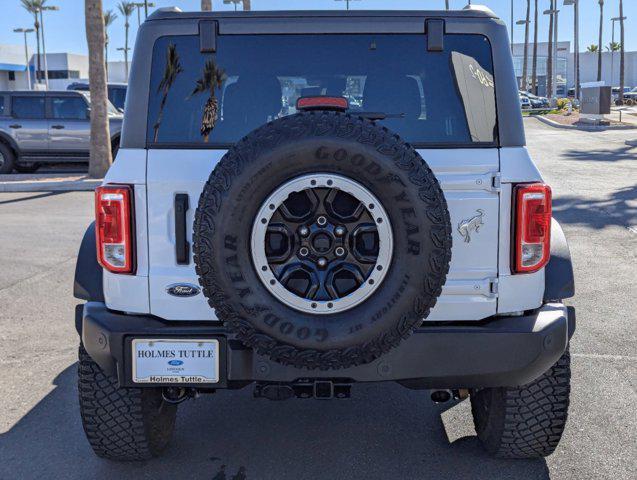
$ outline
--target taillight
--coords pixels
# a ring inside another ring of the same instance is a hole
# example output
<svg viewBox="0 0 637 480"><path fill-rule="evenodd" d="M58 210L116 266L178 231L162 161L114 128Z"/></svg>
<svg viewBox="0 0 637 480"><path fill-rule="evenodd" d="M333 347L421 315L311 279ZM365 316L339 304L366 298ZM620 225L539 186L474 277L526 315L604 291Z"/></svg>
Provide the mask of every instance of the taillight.
<svg viewBox="0 0 637 480"><path fill-rule="evenodd" d="M537 271L546 265L550 256L550 232L552 212L551 201L551 189L547 184L526 184L518 185L515 189L516 212L515 225L515 248L514 269L515 273L527 273Z"/></svg>
<svg viewBox="0 0 637 480"><path fill-rule="evenodd" d="M107 185L99 187L95 190L96 231L97 254L99 263L107 270L112 272L130 274L134 272L134 249L132 223L132 187L124 185Z"/></svg>

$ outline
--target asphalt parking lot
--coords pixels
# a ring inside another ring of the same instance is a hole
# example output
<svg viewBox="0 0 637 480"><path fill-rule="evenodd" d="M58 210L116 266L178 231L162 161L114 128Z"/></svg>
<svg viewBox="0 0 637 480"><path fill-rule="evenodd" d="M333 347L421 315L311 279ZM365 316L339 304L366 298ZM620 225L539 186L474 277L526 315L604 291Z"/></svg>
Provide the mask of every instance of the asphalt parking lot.
<svg viewBox="0 0 637 480"><path fill-rule="evenodd" d="M163 458L141 463L119 464L96 458L85 440L80 423L75 385L77 338L73 324L74 299L71 292L75 258L84 229L93 216L92 193L1 193L0 200L0 388L3 398L0 414L0 478L82 478L329 479L625 479L637 477L637 274L637 147L627 147L623 141L637 138L637 131L586 132L554 129L532 119L526 119L528 147L554 193L554 214L564 227L575 262L577 295L570 303L577 307L578 329L572 342L573 379L570 416L562 443L555 454L545 460L513 461L491 459L480 449L472 426L468 401L452 406L434 406L425 393L407 390L397 385L355 385L352 399L341 401L293 400L281 403L253 399L251 389L205 396L181 405L174 440Z"/></svg>

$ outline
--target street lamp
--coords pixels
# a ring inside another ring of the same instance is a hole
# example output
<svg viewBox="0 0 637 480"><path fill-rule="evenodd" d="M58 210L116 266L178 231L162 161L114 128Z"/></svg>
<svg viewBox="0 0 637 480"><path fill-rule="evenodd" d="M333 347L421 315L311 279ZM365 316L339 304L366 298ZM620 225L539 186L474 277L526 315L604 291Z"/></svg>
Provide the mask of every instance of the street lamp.
<svg viewBox="0 0 637 480"><path fill-rule="evenodd" d="M521 90L527 91L528 87L527 78L528 52L528 27L525 27L525 40L523 54L524 55L523 62L523 68L521 78ZM526 25L530 24L530 20L516 20L516 25Z"/></svg>
<svg viewBox="0 0 637 480"><path fill-rule="evenodd" d="M147 11L148 7L153 7L156 5L152 2L148 2L147 1L143 2L132 2L134 6L135 6L137 10L138 22L138 27L141 25L140 10L143 6L145 10L145 19L147 16Z"/></svg>
<svg viewBox="0 0 637 480"><path fill-rule="evenodd" d="M333 0L338 2L341 1L345 1L346 3L346 10L349 10L350 9L349 6L350 1L361 1L359 0Z"/></svg>
<svg viewBox="0 0 637 480"><path fill-rule="evenodd" d="M47 58L45 46L44 21L43 23L43 11L58 11L60 7L54 6L39 6L40 25L42 38L42 42L44 63L45 84L48 91L49 87L49 80L48 73Z"/></svg>
<svg viewBox="0 0 637 480"><path fill-rule="evenodd" d="M563 0L563 5L568 6L573 5L574 9L574 72L575 94L575 98L580 99L580 68L579 61L580 63L579 46L579 0Z"/></svg>
<svg viewBox="0 0 637 480"><path fill-rule="evenodd" d="M553 47L552 62L551 90L550 94L551 98L557 95L556 77L557 57L557 50L558 28L558 19L559 9L553 9L551 10L545 10L542 14L549 15L553 15L554 17Z"/></svg>
<svg viewBox="0 0 637 480"><path fill-rule="evenodd" d="M27 39L27 34L35 31L31 28L17 28L12 31L19 33L23 33L24 35L25 56L26 64L26 69L28 89L31 90L30 67L29 63L29 59Z"/></svg>
<svg viewBox="0 0 637 480"><path fill-rule="evenodd" d="M226 4L234 4L234 10L236 13L237 9L237 5L243 1L241 0L223 0L223 3Z"/></svg>
<svg viewBox="0 0 637 480"><path fill-rule="evenodd" d="M628 18L624 16L625 17L615 17L611 18L612 26L611 52L611 88L614 84L614 52L615 52L614 48L615 38L614 34L615 30L615 22L618 21L626 20Z"/></svg>

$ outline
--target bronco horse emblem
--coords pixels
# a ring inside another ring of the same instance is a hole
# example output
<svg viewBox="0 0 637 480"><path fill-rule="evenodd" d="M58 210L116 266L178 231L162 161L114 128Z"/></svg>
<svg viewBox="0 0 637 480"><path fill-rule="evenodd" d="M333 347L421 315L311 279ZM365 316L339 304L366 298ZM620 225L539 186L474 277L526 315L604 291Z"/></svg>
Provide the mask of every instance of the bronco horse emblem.
<svg viewBox="0 0 637 480"><path fill-rule="evenodd" d="M479 228L483 225L483 221L484 211L481 209L477 209L478 214L468 219L462 220L458 225L458 231L464 239L465 244L471 242L471 232L474 231L477 233L479 232Z"/></svg>

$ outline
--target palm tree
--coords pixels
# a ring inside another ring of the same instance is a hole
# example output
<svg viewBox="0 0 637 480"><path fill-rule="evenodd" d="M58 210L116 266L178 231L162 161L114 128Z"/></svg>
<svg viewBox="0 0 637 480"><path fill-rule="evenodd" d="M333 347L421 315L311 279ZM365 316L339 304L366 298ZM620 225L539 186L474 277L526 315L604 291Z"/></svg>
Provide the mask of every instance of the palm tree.
<svg viewBox="0 0 637 480"><path fill-rule="evenodd" d="M129 21L130 16L134 13L135 6L133 2L121 1L119 5L118 4L118 9L125 18L125 45L124 49L125 69L125 77L127 81L128 79L129 70L128 63L128 37L130 24Z"/></svg>
<svg viewBox="0 0 637 480"><path fill-rule="evenodd" d="M169 44L166 55L166 62L162 79L158 87L157 92L162 94L162 98L160 103L160 107L156 123L154 125L154 141L157 142L159 129L163 118L163 113L164 109L170 89L178 76L183 70L181 66L179 57L174 44Z"/></svg>
<svg viewBox="0 0 637 480"><path fill-rule="evenodd" d="M112 158L107 106L108 102L105 61L105 30L102 4L102 0L85 0L85 25L89 56L89 70L91 102L90 119L91 124L90 141L89 176L93 178L103 178L112 162Z"/></svg>
<svg viewBox="0 0 637 480"><path fill-rule="evenodd" d="M108 81L108 47L109 43L108 28L117 18L117 16L111 9L103 13L105 29L105 60L107 83Z"/></svg>
<svg viewBox="0 0 637 480"><path fill-rule="evenodd" d="M532 84L531 88L532 92L536 95L538 94L537 87L537 60L538 38L538 0L534 0L534 39L533 48L532 71Z"/></svg>
<svg viewBox="0 0 637 480"><path fill-rule="evenodd" d="M521 85L521 90L527 91L528 87L527 75L528 59L528 46L529 34L530 12L530 0L527 0L525 31L524 50L523 67Z"/></svg>
<svg viewBox="0 0 637 480"><path fill-rule="evenodd" d="M215 65L214 60L210 59L205 64L201 78L197 80L195 88L191 94L191 97L200 93L210 93L203 110L202 121L200 132L203 137L205 142L208 142L208 138L216 124L218 117L219 105L216 98L215 89L221 90L223 83L227 77L224 70L219 68Z"/></svg>
<svg viewBox="0 0 637 480"><path fill-rule="evenodd" d="M620 44L617 42L611 42L605 47L608 52L616 52L620 50L621 48Z"/></svg>
<svg viewBox="0 0 637 480"><path fill-rule="evenodd" d="M243 10L246 11L250 11L251 9L251 0L243 0Z"/></svg>
<svg viewBox="0 0 637 480"><path fill-rule="evenodd" d="M449 10L449 0L445 0L445 4L446 10Z"/></svg>
<svg viewBox="0 0 637 480"><path fill-rule="evenodd" d="M599 35L599 41L597 45L601 47L597 49L598 58L598 62L597 69L598 67L597 76L597 81L602 81L602 50L601 46L603 43L603 14L604 0L598 0L599 5L600 9Z"/></svg>
<svg viewBox="0 0 637 480"><path fill-rule="evenodd" d="M587 47L587 52L589 52L594 53L598 51L598 46L596 44L592 44Z"/></svg>
<svg viewBox="0 0 637 480"><path fill-rule="evenodd" d="M548 50L547 65L546 72L546 76L547 96L552 96L553 92L553 49L554 15L550 13L549 18L549 29ZM554 2L555 1L551 0L550 5L550 10L554 11Z"/></svg>
<svg viewBox="0 0 637 480"><path fill-rule="evenodd" d="M29 13L33 14L34 18L34 27L36 34L37 47L36 70L37 68L35 78L36 83L40 83L41 77L41 70L40 37L40 24L38 19L38 15L40 11L41 7L45 6L47 0L21 0L22 5ZM29 67L27 64L27 68Z"/></svg>
<svg viewBox="0 0 637 480"><path fill-rule="evenodd" d="M623 103L624 96L625 76L625 59L624 36L624 24L623 5L623 1L619 0L619 6L620 28L620 83L619 102Z"/></svg>
<svg viewBox="0 0 637 480"><path fill-rule="evenodd" d="M201 0L201 10L204 11L212 11L212 0Z"/></svg>

